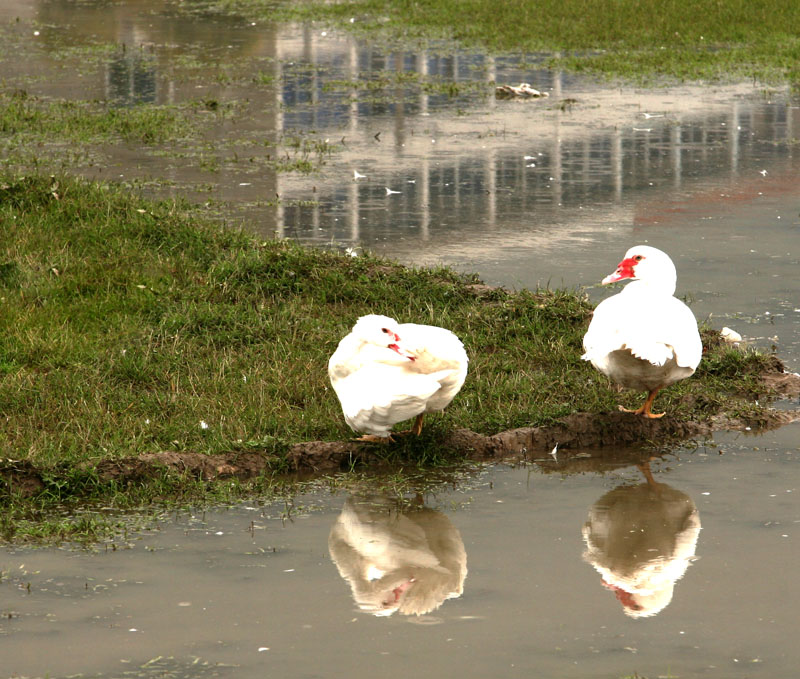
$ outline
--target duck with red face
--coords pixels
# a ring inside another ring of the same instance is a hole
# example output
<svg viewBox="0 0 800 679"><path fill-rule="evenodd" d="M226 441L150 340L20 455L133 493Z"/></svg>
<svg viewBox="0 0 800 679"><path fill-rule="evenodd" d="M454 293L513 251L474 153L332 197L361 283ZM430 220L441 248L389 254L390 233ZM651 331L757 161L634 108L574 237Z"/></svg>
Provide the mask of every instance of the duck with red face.
<svg viewBox="0 0 800 679"><path fill-rule="evenodd" d="M648 392L642 407L630 412L649 418L663 417L664 413L653 413L651 409L654 399L660 390L694 373L701 359L702 345L695 317L686 304L674 297L677 278L675 266L667 254L651 246L639 245L629 250L614 272L602 280L602 284L631 280L621 292L598 304L583 342L585 352L581 358L589 361L601 372L623 387Z"/></svg>

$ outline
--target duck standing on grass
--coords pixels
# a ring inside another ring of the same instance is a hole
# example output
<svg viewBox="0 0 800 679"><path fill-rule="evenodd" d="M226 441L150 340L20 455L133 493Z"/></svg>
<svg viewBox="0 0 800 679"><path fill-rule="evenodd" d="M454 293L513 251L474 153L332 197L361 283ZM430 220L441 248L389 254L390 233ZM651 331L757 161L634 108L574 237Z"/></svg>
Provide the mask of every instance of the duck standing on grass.
<svg viewBox="0 0 800 679"><path fill-rule="evenodd" d="M675 266L667 254L653 247L638 245L628 250L615 272L603 279L602 285L627 279L634 280L619 293L601 302L597 307L583 341L585 352L582 358L590 361L600 371L624 387L649 393L640 409L631 412L620 406L620 410L654 418L662 417L664 413L651 413L651 407L659 390L693 374L701 359L702 345L694 315L688 307L674 296L677 278Z"/></svg>
<svg viewBox="0 0 800 679"><path fill-rule="evenodd" d="M461 388L466 378L468 358L461 341L450 331L439 327L409 323L399 324L392 318L379 315L367 315L358 319L350 334L343 338L329 361L328 370L331 383L340 401L347 424L355 431L364 435L358 440L384 442L391 440L391 429L396 423L415 417L414 425L408 433L421 434L424 413L444 409Z"/></svg>

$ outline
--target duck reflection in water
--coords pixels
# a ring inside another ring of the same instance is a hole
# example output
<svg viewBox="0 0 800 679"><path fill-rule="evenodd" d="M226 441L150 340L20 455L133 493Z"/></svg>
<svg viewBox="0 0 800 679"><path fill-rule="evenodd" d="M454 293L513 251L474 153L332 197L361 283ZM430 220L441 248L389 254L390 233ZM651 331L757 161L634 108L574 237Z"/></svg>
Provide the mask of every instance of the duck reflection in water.
<svg viewBox="0 0 800 679"><path fill-rule="evenodd" d="M695 559L695 547L701 527L697 508L689 496L662 483L656 483L649 468L649 462L639 466L646 478L646 483L616 488L603 496L592 506L582 531L586 549L582 557L602 575L604 587L613 591L627 615L636 618L652 616L663 610L671 601L675 582L683 576L690 563Z"/></svg>
<svg viewBox="0 0 800 679"><path fill-rule="evenodd" d="M385 497L370 496L363 498L349 497L330 533L328 543L331 556L340 574L350 585L355 602L361 610L377 616L388 616L397 611L404 615L423 615L436 609L447 599L459 597L463 591L463 584L467 573L465 549L459 532L444 514L424 506L419 496L413 506L399 508L397 502Z"/></svg>

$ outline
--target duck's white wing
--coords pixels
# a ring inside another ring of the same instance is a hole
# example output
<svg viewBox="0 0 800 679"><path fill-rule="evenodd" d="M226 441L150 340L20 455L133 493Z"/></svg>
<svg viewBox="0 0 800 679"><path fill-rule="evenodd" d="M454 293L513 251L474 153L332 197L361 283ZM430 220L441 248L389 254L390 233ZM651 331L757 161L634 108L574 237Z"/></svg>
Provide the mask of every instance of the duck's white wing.
<svg viewBox="0 0 800 679"><path fill-rule="evenodd" d="M601 361L612 351L627 348L636 356L658 366L663 365L674 356L679 366L694 368L699 364L702 352L702 345L694 316L689 308L681 301L671 296L657 297L634 294L629 296L623 292L601 302L595 310L590 326L584 338L585 360Z"/></svg>
<svg viewBox="0 0 800 679"><path fill-rule="evenodd" d="M379 436L387 436L390 429L396 423L413 417L425 411L428 399L440 389L440 373L428 375L408 372L397 367L373 364L355 372L346 378L337 382L334 386L341 403L346 421L354 430Z"/></svg>
<svg viewBox="0 0 800 679"><path fill-rule="evenodd" d="M398 329L405 345L414 355L423 354L423 359L450 364L455 363L467 363L468 359L462 341L452 332L444 328L434 326L409 323L400 324Z"/></svg>
<svg viewBox="0 0 800 679"><path fill-rule="evenodd" d="M399 331L406 347L415 355L413 371L432 375L437 374L441 389L428 404L428 411L440 410L446 407L462 387L466 378L468 366L468 356L460 339L452 332L444 328L434 326L408 323L399 325Z"/></svg>

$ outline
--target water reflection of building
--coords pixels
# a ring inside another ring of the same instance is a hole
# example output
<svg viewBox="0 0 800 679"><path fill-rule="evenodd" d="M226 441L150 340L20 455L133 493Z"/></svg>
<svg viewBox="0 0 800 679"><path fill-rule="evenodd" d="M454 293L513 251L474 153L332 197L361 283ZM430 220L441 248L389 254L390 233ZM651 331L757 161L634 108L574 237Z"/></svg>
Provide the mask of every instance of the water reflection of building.
<svg viewBox="0 0 800 679"><path fill-rule="evenodd" d="M612 591L628 616L636 618L657 615L671 602L675 584L683 575L695 556L695 547L701 527L697 509L689 496L662 483L656 483L646 467L647 482L636 486L621 486L605 494L591 507L582 531L586 549L582 557L599 572L603 580L603 586Z"/></svg>
<svg viewBox="0 0 800 679"><path fill-rule="evenodd" d="M786 158L788 166L783 190L793 190L798 169L792 139L800 128L800 112L784 104L763 105L732 102L730 111L717 110L695 115L681 124L661 119L642 128L621 127L571 129L565 134L556 121L538 126L547 144L529 142L517 148L499 148L495 142L484 150L461 150L444 158L417 146L397 155L393 167L379 166L371 173L382 183L333 184L328 191L320 190L318 206L290 208L286 211L281 233L313 242L362 240L375 243L392 236L425 240L427 249L464 241L459 226L479 219L486 229L508 226L495 235L510 235L514 241L525 230L527 244L553 245L553 239L576 237L585 232L598 232L609 222L644 225L659 220L663 199L649 197L679 190L691 202L690 193L699 192L701 200L729 201L754 194L752 176L768 158ZM285 179L283 196L299 196L304 190ZM387 202L383 184L389 183L403 192ZM714 177L726 184L726 196L716 187L705 189ZM766 190L775 190L782 178L773 176L774 183ZM321 227L316 235L307 228L313 223ZM497 237L497 246L506 246L506 240Z"/></svg>
<svg viewBox="0 0 800 679"><path fill-rule="evenodd" d="M445 600L461 596L467 572L465 549L459 532L445 515L418 503L411 507L399 508L396 502L384 497L371 496L367 498L348 498L330 533L329 550L340 574L350 585L353 598L359 609L377 616L387 616L399 611L402 615L423 615L439 608Z"/></svg>
<svg viewBox="0 0 800 679"><path fill-rule="evenodd" d="M68 40L121 46L108 60L101 79L51 78L59 63L3 64L4 71L49 73L48 94L131 102L173 103L211 96L223 101L248 100L249 114L236 121L237 132L245 137L248 155L263 141L273 144L294 130L313 131L321 138L345 139L320 177L278 174L267 164L256 176L251 167L231 162L231 124L223 120L209 131L208 148L219 168L213 177L192 164L169 167L171 181L184 186L213 181L218 200L259 205L248 213L264 232L320 244L358 241L373 245L389 240L402 248L402 240L434 260L449 248L501 259L511 247L552 247L567 240L589 241L612 224L647 224L658 220L665 205L654 197L668 190L704 200L747 200L750 177L768 158L785 160L785 190L795 190L798 167L795 139L800 129L800 109L783 102L753 101L751 85L725 90L722 96L704 97L705 87L623 93L568 74L519 66L519 60L473 53L395 52L345 36L332 36L308 27L257 25L235 18L171 15L158 0L133 0L116 4L39 0L34 20L47 28L39 38L43 47ZM549 100L537 102L494 101L491 83L523 81L552 94ZM486 82L481 96L472 91L454 97L433 87L418 87L420 77L430 82ZM253 78L225 79L222 69L248 59ZM356 84L372 79L384 83L376 93ZM464 224L480 224L480 232L465 237ZM366 181L353 182L353 168L369 175ZM158 174L150 158L139 166ZM401 192L387 198L385 185ZM720 197L719 184L732 188ZM643 112L654 112L661 117L644 118Z"/></svg>
<svg viewBox="0 0 800 679"><path fill-rule="evenodd" d="M487 82L526 79L557 97L561 94L579 99L573 109L538 103L470 101L462 118L451 113L459 105L419 93L414 101L395 104L390 113L359 103L337 110L328 121L331 137L338 128L351 131L347 141L358 149L340 156L337 175L314 180L316 204L287 206L278 225L278 234L317 244L362 242L380 250L385 242L393 255L420 263L507 258L509 250L534 247L548 251L570 241L593 242L611 226L643 227L663 218L665 192L687 204L752 200L756 194L753 178L767 160L783 165L783 173L773 173L768 191L796 191L798 159L792 140L800 129L800 109L785 101L754 100L748 87L735 88L717 98L705 98L700 87L684 92L646 92L623 96L613 90L601 90L562 73L547 71L520 73L511 66L480 56L469 55L454 58L440 74L455 78L483 74ZM358 74L364 67L434 75L441 66L423 52L414 59L361 60L355 46L346 69ZM308 197L307 181L281 176L281 195L287 199ZM352 182L352 168L369 175L366 181ZM371 132L381 131L382 145L371 143ZM491 139L475 137L481 127L488 129ZM645 118L642 112L668 112ZM401 192L386 196L385 186Z"/></svg>
<svg viewBox="0 0 800 679"><path fill-rule="evenodd" d="M156 101L156 89L157 85L156 70L148 57L136 52L132 54L125 52L118 53L108 62L106 91L108 99L113 102L124 105L133 105L145 103L152 103Z"/></svg>

